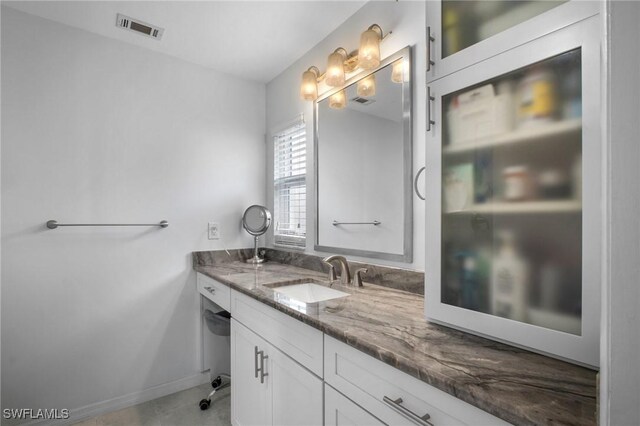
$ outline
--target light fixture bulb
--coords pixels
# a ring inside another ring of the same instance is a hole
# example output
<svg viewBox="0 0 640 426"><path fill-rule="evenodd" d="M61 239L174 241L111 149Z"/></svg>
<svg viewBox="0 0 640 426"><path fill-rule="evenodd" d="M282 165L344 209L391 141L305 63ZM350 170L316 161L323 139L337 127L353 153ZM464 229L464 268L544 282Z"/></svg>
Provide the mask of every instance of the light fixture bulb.
<svg viewBox="0 0 640 426"><path fill-rule="evenodd" d="M346 95L344 90L340 90L334 94L329 97L329 107L333 109L341 109L345 108L346 104Z"/></svg>
<svg viewBox="0 0 640 426"><path fill-rule="evenodd" d="M372 74L358 81L357 86L357 95L363 97L370 97L375 95L376 91L376 85L375 76L376 75Z"/></svg>
<svg viewBox="0 0 640 426"><path fill-rule="evenodd" d="M374 24L361 34L360 47L358 53L358 63L360 67L365 70L374 69L380 65L380 43L382 36L382 30L378 25Z"/></svg>
<svg viewBox="0 0 640 426"><path fill-rule="evenodd" d="M343 86L345 82L345 78L344 63L347 58L347 52L343 48L339 48L329 55L328 59L328 63L326 72L325 83L329 86L336 87Z"/></svg>
<svg viewBox="0 0 640 426"><path fill-rule="evenodd" d="M392 69L392 73L391 78L392 82L398 83L402 83L405 81L404 70L404 60L400 59L393 64Z"/></svg>
<svg viewBox="0 0 640 426"><path fill-rule="evenodd" d="M317 68L312 66L306 71L302 74L301 95L302 99L309 101L313 101L317 99L318 95L318 91L317 80L319 72Z"/></svg>

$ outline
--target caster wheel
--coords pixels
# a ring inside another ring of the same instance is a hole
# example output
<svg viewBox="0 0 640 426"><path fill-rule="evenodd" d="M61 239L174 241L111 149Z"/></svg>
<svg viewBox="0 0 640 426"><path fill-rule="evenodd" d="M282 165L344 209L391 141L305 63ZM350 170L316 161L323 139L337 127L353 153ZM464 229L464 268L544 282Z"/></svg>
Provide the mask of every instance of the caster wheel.
<svg viewBox="0 0 640 426"><path fill-rule="evenodd" d="M203 399L199 402L199 406L202 411L206 410L209 408L210 404L211 401L207 399Z"/></svg>
<svg viewBox="0 0 640 426"><path fill-rule="evenodd" d="M222 383L222 378L219 376L217 376L211 383L213 389L215 389L219 387Z"/></svg>

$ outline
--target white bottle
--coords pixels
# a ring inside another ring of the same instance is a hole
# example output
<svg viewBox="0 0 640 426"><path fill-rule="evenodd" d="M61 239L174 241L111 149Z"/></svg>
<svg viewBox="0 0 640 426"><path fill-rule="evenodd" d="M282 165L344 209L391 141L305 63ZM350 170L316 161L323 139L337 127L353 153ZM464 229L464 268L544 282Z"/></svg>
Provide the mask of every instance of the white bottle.
<svg viewBox="0 0 640 426"><path fill-rule="evenodd" d="M500 249L492 264L491 285L491 307L493 315L520 321L525 321L527 314L527 308L529 273L529 266L527 261L518 252L515 246L513 232L503 231L500 236L502 240L502 244Z"/></svg>

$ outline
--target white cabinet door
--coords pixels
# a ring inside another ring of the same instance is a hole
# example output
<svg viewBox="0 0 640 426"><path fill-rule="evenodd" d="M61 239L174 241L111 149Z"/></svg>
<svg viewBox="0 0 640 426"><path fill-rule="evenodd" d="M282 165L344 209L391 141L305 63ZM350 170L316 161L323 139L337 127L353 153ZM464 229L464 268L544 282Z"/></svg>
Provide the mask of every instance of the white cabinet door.
<svg viewBox="0 0 640 426"><path fill-rule="evenodd" d="M596 367L599 360L599 303L600 299L603 159L601 137L600 21L598 17L591 17L430 83L427 88L434 100L427 106L434 124L427 136L426 161L426 229L431 238L426 242L425 289L425 315L432 320Z"/></svg>
<svg viewBox="0 0 640 426"><path fill-rule="evenodd" d="M323 422L323 381L257 335L236 320L232 319L231 333L232 409L232 424L236 426L263 426L267 425L288 426L320 426Z"/></svg>
<svg viewBox="0 0 640 426"><path fill-rule="evenodd" d="M427 53L433 63L427 66L427 81L434 80L469 66L594 15L601 11L604 2L575 0L566 2L549 0L535 1L513 1L509 0L471 1L440 0L442 1L427 1L426 10L427 31L432 38L428 42Z"/></svg>
<svg viewBox="0 0 640 426"><path fill-rule="evenodd" d="M323 381L317 377L280 351L272 349L269 356L269 376L272 392L272 405L273 425L282 426L321 426L323 422L322 402L323 388Z"/></svg>
<svg viewBox="0 0 640 426"><path fill-rule="evenodd" d="M328 385L325 385L325 426L380 426L384 424L372 415Z"/></svg>
<svg viewBox="0 0 640 426"><path fill-rule="evenodd" d="M231 418L233 426L262 426L272 424L271 405L271 383L268 362L263 362L266 376L261 384L261 372L257 371L261 362L261 354L255 352L262 350L265 356L269 356L269 349L268 344L244 326L232 319L231 326L231 374L232 378L231 395ZM268 357L265 361L269 361Z"/></svg>

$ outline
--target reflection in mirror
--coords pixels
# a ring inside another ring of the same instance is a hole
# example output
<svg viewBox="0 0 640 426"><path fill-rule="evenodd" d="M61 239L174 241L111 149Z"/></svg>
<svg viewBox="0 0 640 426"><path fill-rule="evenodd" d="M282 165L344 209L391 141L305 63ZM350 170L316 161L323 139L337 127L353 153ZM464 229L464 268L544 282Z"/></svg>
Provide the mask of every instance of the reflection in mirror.
<svg viewBox="0 0 640 426"><path fill-rule="evenodd" d="M411 160L411 104L409 47L382 62L380 67L372 72L364 73L348 81L347 86L327 94L318 100L316 106L316 183L317 195L316 250L411 262L412 258Z"/></svg>

